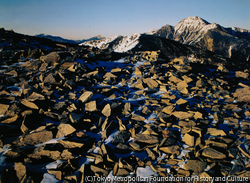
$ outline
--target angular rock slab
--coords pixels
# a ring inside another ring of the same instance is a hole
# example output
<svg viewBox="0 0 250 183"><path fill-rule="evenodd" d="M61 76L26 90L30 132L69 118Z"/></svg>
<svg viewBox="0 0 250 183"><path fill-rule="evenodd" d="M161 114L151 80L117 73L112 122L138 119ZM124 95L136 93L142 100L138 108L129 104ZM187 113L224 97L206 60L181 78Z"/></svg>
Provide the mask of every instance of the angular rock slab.
<svg viewBox="0 0 250 183"><path fill-rule="evenodd" d="M0 105L0 115L3 115L8 111L9 105L1 104Z"/></svg>
<svg viewBox="0 0 250 183"><path fill-rule="evenodd" d="M58 127L58 131L56 137L57 138L59 138L63 136L66 136L76 131L76 129L69 124L60 124Z"/></svg>
<svg viewBox="0 0 250 183"><path fill-rule="evenodd" d="M196 160L188 160L188 161L184 166L183 168L186 170L190 170L194 172L195 174L203 172L206 168L207 167L207 163L202 161Z"/></svg>
<svg viewBox="0 0 250 183"><path fill-rule="evenodd" d="M134 138L134 141L143 143L152 144L158 143L159 141L157 136L146 135L142 134L136 134Z"/></svg>
<svg viewBox="0 0 250 183"><path fill-rule="evenodd" d="M186 119L192 118L194 115L194 113L185 112L181 111L176 111L172 113L175 117L181 120Z"/></svg>
<svg viewBox="0 0 250 183"><path fill-rule="evenodd" d="M78 100L79 100L83 103L85 103L89 101L93 95L93 92L89 91L84 92L81 96L80 96Z"/></svg>
<svg viewBox="0 0 250 183"><path fill-rule="evenodd" d="M205 148L202 153L203 156L214 159L222 159L226 158L226 155L221 152L216 150L212 148Z"/></svg>
<svg viewBox="0 0 250 183"><path fill-rule="evenodd" d="M31 145L35 145L47 142L48 141L53 139L53 135L51 131L44 131L46 130L38 132L31 133L27 135L22 138L21 138L19 142L18 143L17 141L18 145L23 146Z"/></svg>

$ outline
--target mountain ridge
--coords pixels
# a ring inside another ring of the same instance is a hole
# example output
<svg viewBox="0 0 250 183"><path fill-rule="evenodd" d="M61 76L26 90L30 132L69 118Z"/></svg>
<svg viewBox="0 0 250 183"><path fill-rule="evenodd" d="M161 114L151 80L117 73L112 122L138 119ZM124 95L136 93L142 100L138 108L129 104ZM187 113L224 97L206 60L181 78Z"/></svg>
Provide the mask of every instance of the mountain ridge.
<svg viewBox="0 0 250 183"><path fill-rule="evenodd" d="M81 45L98 47L104 49L109 48L116 52L125 52L134 49L139 42L138 41L141 35L150 35L157 36L176 41L185 44L194 46L203 49L214 52L225 57L230 58L236 60L245 61L249 61L250 57L250 31L245 29L237 28L226 28L220 25L215 23L210 23L202 18L195 16L197 17L188 17L182 20L175 26L167 25L164 26L159 29L154 29L148 32L141 34L137 33L130 36L115 36L111 38L107 38L102 40L97 40L87 41L79 45ZM137 35L135 40L133 35ZM116 49L122 47L125 49ZM129 46L126 46L126 42Z"/></svg>
<svg viewBox="0 0 250 183"><path fill-rule="evenodd" d="M97 40L103 39L106 38L100 35L95 36L87 39L78 40L66 39L59 36L55 36L46 34L41 33L43 34L38 34L34 36L38 37L42 38L41 37L45 38L50 39L53 41L64 43L78 44L82 43L86 41Z"/></svg>

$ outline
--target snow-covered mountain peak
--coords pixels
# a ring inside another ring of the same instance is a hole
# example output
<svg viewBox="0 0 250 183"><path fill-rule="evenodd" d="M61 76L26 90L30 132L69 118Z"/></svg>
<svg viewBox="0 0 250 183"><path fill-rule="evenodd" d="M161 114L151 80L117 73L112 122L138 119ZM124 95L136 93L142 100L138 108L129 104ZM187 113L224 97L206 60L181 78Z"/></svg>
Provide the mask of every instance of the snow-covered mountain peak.
<svg viewBox="0 0 250 183"><path fill-rule="evenodd" d="M218 27L220 25L213 23L211 24L205 20L199 17L195 16L196 17L189 17L182 20L175 26L174 27L174 34L175 40L179 41L185 44L188 44L198 42L204 35L207 31Z"/></svg>
<svg viewBox="0 0 250 183"><path fill-rule="evenodd" d="M97 47L101 49L111 49L116 52L125 52L130 50L134 48L139 42L139 38L141 35L140 33L136 33L129 36L116 36L99 40L86 41L86 42L79 44L81 45Z"/></svg>
<svg viewBox="0 0 250 183"><path fill-rule="evenodd" d="M188 26L193 26L198 27L205 26L209 24L210 24L210 23L201 18L196 16L197 17L188 17L180 21L180 22L174 27L178 29L179 27Z"/></svg>
<svg viewBox="0 0 250 183"><path fill-rule="evenodd" d="M182 20L175 26L174 27L176 32L181 32L187 29L192 30L192 31L196 29L196 30L200 30L205 26L210 24L210 23L206 21L201 18L196 16L197 17L189 17Z"/></svg>

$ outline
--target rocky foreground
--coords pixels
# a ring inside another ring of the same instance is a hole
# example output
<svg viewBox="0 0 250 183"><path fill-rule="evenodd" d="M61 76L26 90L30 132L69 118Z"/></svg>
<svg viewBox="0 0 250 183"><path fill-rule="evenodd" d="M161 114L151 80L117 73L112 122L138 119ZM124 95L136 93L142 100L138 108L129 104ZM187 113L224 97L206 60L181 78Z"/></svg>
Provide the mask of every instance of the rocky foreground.
<svg viewBox="0 0 250 183"><path fill-rule="evenodd" d="M14 52L2 50L1 55L2 61L0 77L0 169L1 173L0 182L85 182L92 181L88 176L104 177L113 180L120 177L179 177L231 177L238 181L250 179L250 93L249 68L242 69L225 64L215 64L201 63L186 56L176 58L164 59L159 57L160 52L154 51L145 51L122 54L111 53L106 50L99 50L89 47L67 47L62 44L57 47L49 50L36 48Z"/></svg>

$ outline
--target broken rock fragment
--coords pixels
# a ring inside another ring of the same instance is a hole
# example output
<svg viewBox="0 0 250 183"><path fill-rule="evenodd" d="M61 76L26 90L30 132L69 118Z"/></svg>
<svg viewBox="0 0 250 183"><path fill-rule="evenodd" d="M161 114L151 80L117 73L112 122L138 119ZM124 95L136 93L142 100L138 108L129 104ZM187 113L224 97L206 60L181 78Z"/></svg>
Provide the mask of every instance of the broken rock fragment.
<svg viewBox="0 0 250 183"><path fill-rule="evenodd" d="M38 111L39 108L35 103L31 102L27 101L29 100L23 99L21 100L21 104L22 104L27 107L31 109L37 109Z"/></svg>
<svg viewBox="0 0 250 183"><path fill-rule="evenodd" d="M162 112L167 113L165 114L170 114L174 111L175 107L173 105L169 105L171 106L168 106L164 108L163 108Z"/></svg>
<svg viewBox="0 0 250 183"><path fill-rule="evenodd" d="M97 111L97 106L96 101L91 101L87 103L85 103L85 110L87 111L94 112L92 111Z"/></svg>
<svg viewBox="0 0 250 183"><path fill-rule="evenodd" d="M24 163L19 162L18 163L14 163L14 170L16 171L16 175L19 181L20 182L24 180L26 176L26 169L25 165L22 164Z"/></svg>
<svg viewBox="0 0 250 183"><path fill-rule="evenodd" d="M249 104L250 100L250 87L245 87L247 88L240 88L236 89L235 94L234 92L234 97L237 98L238 101L241 102L248 102Z"/></svg>
<svg viewBox="0 0 250 183"><path fill-rule="evenodd" d="M181 111L176 111L172 113L175 117L181 120L185 119L189 119L193 117L195 115L192 113Z"/></svg>
<svg viewBox="0 0 250 183"><path fill-rule="evenodd" d="M207 130L207 134L214 136L226 136L226 133L222 130L214 128L208 128Z"/></svg>
<svg viewBox="0 0 250 183"><path fill-rule="evenodd" d="M134 141L137 142L145 143L150 144L154 144L159 142L158 138L155 136L151 135L137 134L136 134L134 138Z"/></svg>
<svg viewBox="0 0 250 183"><path fill-rule="evenodd" d="M23 137L20 138L13 142L19 145L20 146L35 145L39 144L44 143L52 139L53 139L53 135L51 131L42 130L44 131L35 132L28 134Z"/></svg>
<svg viewBox="0 0 250 183"><path fill-rule="evenodd" d="M145 83L146 83L149 88L157 88L158 87L158 83L154 80L150 78L147 78L143 80L144 82Z"/></svg>
<svg viewBox="0 0 250 183"><path fill-rule="evenodd" d="M112 144L116 144L114 145L121 143L125 143L129 140L130 136L130 132L123 130L125 131L120 131L115 137L112 141Z"/></svg>
<svg viewBox="0 0 250 183"><path fill-rule="evenodd" d="M188 161L184 166L183 168L186 170L190 170L194 172L194 174L200 173L204 171L207 166L207 163L203 161L195 160L188 160Z"/></svg>
<svg viewBox="0 0 250 183"><path fill-rule="evenodd" d="M52 52L44 56L41 56L40 59L41 60L45 62L49 62L47 63L53 62L51 63L57 62L60 58L59 54L55 52Z"/></svg>
<svg viewBox="0 0 250 183"><path fill-rule="evenodd" d="M171 145L173 146L161 147L160 146L159 150L165 152L163 153L175 154L179 154L179 149L181 148L177 145Z"/></svg>
<svg viewBox="0 0 250 183"><path fill-rule="evenodd" d="M85 92L80 96L78 100L82 102L82 103L86 103L86 102L90 101L91 97L93 96L93 92L87 91Z"/></svg>
<svg viewBox="0 0 250 183"><path fill-rule="evenodd" d="M203 156L208 157L214 159L222 159L226 158L226 155L221 152L216 150L212 148L205 148L202 153Z"/></svg>
<svg viewBox="0 0 250 183"><path fill-rule="evenodd" d="M83 143L79 143L71 141L63 140L59 140L58 142L64 146L64 148L68 149L75 148L79 148L83 147L84 144Z"/></svg>
<svg viewBox="0 0 250 183"><path fill-rule="evenodd" d="M145 121L145 118L144 117L133 113L131 117L132 120L139 121Z"/></svg>
<svg viewBox="0 0 250 183"><path fill-rule="evenodd" d="M66 136L76 131L76 129L69 124L61 124L57 127L58 131L56 135L56 138L59 138L63 136Z"/></svg>
<svg viewBox="0 0 250 183"><path fill-rule="evenodd" d="M107 117L109 117L111 114L111 108L110 104L106 104L102 111L102 114Z"/></svg>

